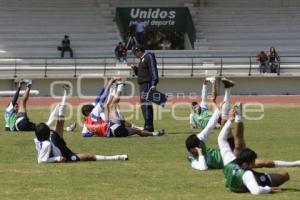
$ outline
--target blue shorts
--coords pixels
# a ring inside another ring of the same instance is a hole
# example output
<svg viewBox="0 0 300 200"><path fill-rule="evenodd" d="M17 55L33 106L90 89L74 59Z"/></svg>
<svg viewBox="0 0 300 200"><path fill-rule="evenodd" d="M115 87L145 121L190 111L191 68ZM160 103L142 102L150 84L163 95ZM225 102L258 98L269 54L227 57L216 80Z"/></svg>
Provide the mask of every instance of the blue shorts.
<svg viewBox="0 0 300 200"><path fill-rule="evenodd" d="M63 138L61 138L59 134L55 132L54 131L51 135L51 140L55 146L57 146L61 152L62 156L66 158L66 161L72 162L76 161L80 161L79 157L66 146L66 143Z"/></svg>
<svg viewBox="0 0 300 200"><path fill-rule="evenodd" d="M17 118L16 122L15 127L17 130L18 131L34 131L35 129L35 124L30 121L27 115L28 114L24 112L21 112L17 113Z"/></svg>

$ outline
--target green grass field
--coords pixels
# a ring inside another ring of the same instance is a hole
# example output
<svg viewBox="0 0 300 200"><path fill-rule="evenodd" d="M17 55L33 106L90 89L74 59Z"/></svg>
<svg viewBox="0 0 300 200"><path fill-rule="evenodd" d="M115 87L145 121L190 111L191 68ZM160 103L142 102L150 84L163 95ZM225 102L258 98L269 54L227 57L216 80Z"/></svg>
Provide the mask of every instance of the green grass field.
<svg viewBox="0 0 300 200"><path fill-rule="evenodd" d="M222 170L213 170L202 172L192 170L186 159L186 152L184 144L185 138L193 132L189 127L187 121L174 121L169 114L165 113L162 120L156 122L156 127L166 129L167 135L160 137L153 137L143 138L136 136L125 138L99 138L95 137L86 139L80 136L81 127L72 133L65 133L65 138L70 148L76 152L87 152L107 155L112 154L129 154L130 161L83 162L77 163L51 164L37 164L36 155L33 140L33 133L7 133L0 130L0 199L44 199L132 199L209 199L213 200L218 199L270 199L274 200L293 199L298 200L300 196L300 168L270 169L259 169L258 171L274 172L280 170L287 170L290 174L291 180L282 186L283 192L259 196L253 196L249 194L236 194L225 191ZM300 141L300 107L273 107L269 106L265 108L264 119L259 121L245 121L245 136L248 146L255 150L260 157L287 160L294 160L299 159ZM29 110L29 115L34 122L45 122L49 114L49 109L43 108L33 108ZM209 146L216 146L217 129L209 140ZM188 115L189 110L180 109L176 110L181 116ZM3 115L0 119L1 128L3 131ZM141 120L134 123L141 125ZM0 112L3 113L3 107Z"/></svg>

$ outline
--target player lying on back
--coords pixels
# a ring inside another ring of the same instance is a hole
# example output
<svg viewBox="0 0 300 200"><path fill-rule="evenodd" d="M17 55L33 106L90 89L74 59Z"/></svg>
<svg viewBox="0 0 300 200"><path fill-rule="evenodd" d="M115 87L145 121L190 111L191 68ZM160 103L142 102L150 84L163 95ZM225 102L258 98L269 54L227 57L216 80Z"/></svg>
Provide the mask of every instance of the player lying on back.
<svg viewBox="0 0 300 200"><path fill-rule="evenodd" d="M29 99L31 87L32 87L32 80L24 80L26 87L25 91L20 101L17 116L15 117L17 117L15 125L17 131L34 131L35 129L35 123L31 122L28 116L27 111L27 103Z"/></svg>
<svg viewBox="0 0 300 200"><path fill-rule="evenodd" d="M129 156L125 155L120 155L108 156L88 154L77 154L68 148L64 139L63 140L64 115L66 96L65 94L60 105L56 106L49 118L47 124L43 123L37 124L35 127L35 133L36 137L34 140L36 148L38 155L37 154L38 163L68 162L81 161L91 161L114 160L127 160ZM54 123L56 122L53 130L51 130L49 126ZM66 94L68 88L64 87L64 93Z"/></svg>
<svg viewBox="0 0 300 200"><path fill-rule="evenodd" d="M18 100L20 92L21 89L23 84L25 84L23 80L20 80L18 84L18 87L11 101L7 107L6 106L5 119L5 131L16 131L16 129L15 125L17 117L18 109Z"/></svg>
<svg viewBox="0 0 300 200"><path fill-rule="evenodd" d="M191 167L194 169L204 171L202 170L215 169L221 169L224 167L222 157L219 149L210 148L206 146L205 142L207 141L209 136L212 132L218 120L221 115L221 112L215 103L214 106L214 114L210 119L207 126L197 135L193 134L189 136L186 140L186 147L190 154L187 159L191 162ZM246 147L244 136L243 122L242 111L242 104L238 103L235 107L237 112L235 116L236 122L239 124L233 132L233 136L229 136L227 139L228 144L230 144L230 147L236 156L240 151ZM260 159L255 159L255 167L271 167L269 168L278 167L296 167L300 166L300 160L291 162L276 160L277 161ZM231 132L231 129L227 130Z"/></svg>
<svg viewBox="0 0 300 200"><path fill-rule="evenodd" d="M253 168L256 167L257 154L252 150L248 148L243 148L233 152L227 140L228 134L235 120L237 130L235 133L238 138L237 134L238 135L243 135L243 122L235 116L239 116L238 111L231 110L230 114L229 119L224 126L221 131L218 137L218 143L224 167L223 171L225 179L225 186L227 190L240 193L243 192L249 192L255 195L269 193L280 190L277 187L281 185L289 180L289 174L283 171L276 173L262 173L254 171Z"/></svg>
<svg viewBox="0 0 300 200"><path fill-rule="evenodd" d="M202 88L201 101L201 103L193 102L191 104L192 109L192 113L190 115L190 126L195 129L196 128L204 129L207 125L210 118L213 114L210 104L208 100L208 83L211 82L212 84L212 101L216 101L217 94L216 83L216 78L214 77L209 77L204 80ZM225 91L222 108L222 114L219 122L221 123L216 124L216 126L220 127L220 124L224 124L226 121L228 117L228 113L230 109L231 105L230 100L231 93L231 89L234 85L233 81L226 78L222 78L222 80L224 87Z"/></svg>
<svg viewBox="0 0 300 200"><path fill-rule="evenodd" d="M100 92L97 98L96 97L95 105L89 104L82 106L82 113L84 116L84 126L82 132L82 136L85 137L97 136L102 137L124 137L136 134L140 136L160 136L164 134L164 130L151 132L143 130L137 128L132 126L129 122L125 121L118 107L118 103L120 99L120 95L123 89L124 84L119 77L115 77L110 80Z"/></svg>

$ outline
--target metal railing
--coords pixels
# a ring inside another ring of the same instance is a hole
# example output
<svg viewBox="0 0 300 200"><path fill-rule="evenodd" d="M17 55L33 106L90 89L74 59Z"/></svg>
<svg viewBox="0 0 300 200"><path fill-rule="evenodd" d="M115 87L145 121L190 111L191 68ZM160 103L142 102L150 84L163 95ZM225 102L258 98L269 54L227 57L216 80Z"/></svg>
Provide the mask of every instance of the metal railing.
<svg viewBox="0 0 300 200"><path fill-rule="evenodd" d="M131 57L127 58L127 63L120 63L116 61L115 57L80 57L72 59L48 58L25 57L23 58L0 58L0 78L5 79L32 76L41 78L44 77L75 77L86 74L92 74L106 76L122 75L123 76L133 76L131 69L128 65L134 63L138 63L139 59ZM194 77L212 75L221 76L225 75L232 76L244 76L261 75L259 68L258 70L259 63L254 56L233 56L211 57L203 57L199 56L189 57L179 57L163 56L165 57L156 56L159 73L160 77ZM279 76L282 74L291 75L300 74L300 56L282 56L276 74L272 74Z"/></svg>

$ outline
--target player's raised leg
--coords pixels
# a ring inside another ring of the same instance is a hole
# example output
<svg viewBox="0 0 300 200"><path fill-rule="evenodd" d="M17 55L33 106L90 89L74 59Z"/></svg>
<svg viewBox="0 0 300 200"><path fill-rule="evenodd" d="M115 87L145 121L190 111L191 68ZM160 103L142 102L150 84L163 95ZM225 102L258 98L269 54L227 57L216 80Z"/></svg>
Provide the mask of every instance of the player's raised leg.
<svg viewBox="0 0 300 200"><path fill-rule="evenodd" d="M228 118L229 113L231 106L230 97L231 99L231 89L234 85L235 83L233 81L226 78L222 78L223 86L224 84L225 92L223 102L224 102L222 108L222 121L223 123L221 124L224 124Z"/></svg>
<svg viewBox="0 0 300 200"><path fill-rule="evenodd" d="M71 88L69 85L65 84L63 86L64 93L61 101L60 104L56 105L55 107L51 113L48 120L46 124L50 127L51 127L53 123L57 118L59 116L63 116L64 114L65 105L68 94Z"/></svg>
<svg viewBox="0 0 300 200"><path fill-rule="evenodd" d="M24 93L21 99L19 107L19 112L21 112L26 113L26 109L28 100L29 98L30 92L32 85L32 80L24 80L25 84L26 84L26 88Z"/></svg>

